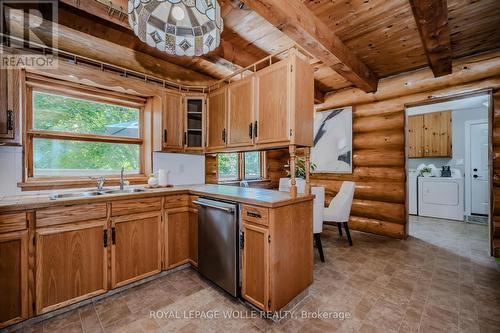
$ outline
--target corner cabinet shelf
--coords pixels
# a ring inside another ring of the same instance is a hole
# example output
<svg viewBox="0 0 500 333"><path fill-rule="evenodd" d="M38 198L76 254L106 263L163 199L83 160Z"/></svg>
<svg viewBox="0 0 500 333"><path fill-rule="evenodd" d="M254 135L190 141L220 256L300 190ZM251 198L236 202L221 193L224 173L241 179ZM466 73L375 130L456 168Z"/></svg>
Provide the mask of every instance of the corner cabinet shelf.
<svg viewBox="0 0 500 333"><path fill-rule="evenodd" d="M163 120L164 131L163 136L163 150L169 151L216 152L258 150L288 147L290 145L309 147L313 145L314 99L314 70L309 64L309 59L294 48L290 48L285 59L273 64L270 57L248 68L253 68L253 73L243 75L243 71L239 80L230 77L209 88L209 94L189 95L180 93L176 100L170 93L165 101Z"/></svg>

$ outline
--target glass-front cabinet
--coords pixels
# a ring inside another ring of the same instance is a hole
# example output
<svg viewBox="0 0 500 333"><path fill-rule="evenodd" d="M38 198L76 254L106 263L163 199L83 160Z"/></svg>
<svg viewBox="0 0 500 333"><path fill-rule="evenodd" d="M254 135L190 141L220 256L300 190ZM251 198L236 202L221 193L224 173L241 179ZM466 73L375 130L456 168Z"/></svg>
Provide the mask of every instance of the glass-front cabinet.
<svg viewBox="0 0 500 333"><path fill-rule="evenodd" d="M199 151L203 150L204 146L204 130L205 108L205 98L202 96L186 96L184 106L185 104L186 123L185 121L186 126L184 136L184 145L186 150Z"/></svg>

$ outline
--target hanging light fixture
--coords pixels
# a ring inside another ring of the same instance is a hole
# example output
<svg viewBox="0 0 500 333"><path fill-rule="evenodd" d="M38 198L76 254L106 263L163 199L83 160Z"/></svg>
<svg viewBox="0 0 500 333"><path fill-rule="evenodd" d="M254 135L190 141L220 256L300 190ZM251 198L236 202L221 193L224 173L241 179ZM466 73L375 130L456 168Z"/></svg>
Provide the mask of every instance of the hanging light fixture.
<svg viewBox="0 0 500 333"><path fill-rule="evenodd" d="M207 53L217 48L220 43L220 35L223 29L223 21L221 17L220 6L216 0L129 0L128 9L129 23L140 40L160 50L173 55L184 56L199 56Z"/></svg>

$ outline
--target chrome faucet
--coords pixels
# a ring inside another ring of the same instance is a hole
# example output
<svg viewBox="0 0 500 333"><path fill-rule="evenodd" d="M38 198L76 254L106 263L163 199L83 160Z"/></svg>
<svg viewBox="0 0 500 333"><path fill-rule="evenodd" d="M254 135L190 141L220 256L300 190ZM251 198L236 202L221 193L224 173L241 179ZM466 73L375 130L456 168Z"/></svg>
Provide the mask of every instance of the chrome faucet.
<svg viewBox="0 0 500 333"><path fill-rule="evenodd" d="M105 179L104 177L97 177L99 178L95 178L97 185L97 189L98 191L102 191L103 189L104 184L106 180Z"/></svg>
<svg viewBox="0 0 500 333"><path fill-rule="evenodd" d="M120 190L123 190L124 188L124 167L121 168L120 179Z"/></svg>

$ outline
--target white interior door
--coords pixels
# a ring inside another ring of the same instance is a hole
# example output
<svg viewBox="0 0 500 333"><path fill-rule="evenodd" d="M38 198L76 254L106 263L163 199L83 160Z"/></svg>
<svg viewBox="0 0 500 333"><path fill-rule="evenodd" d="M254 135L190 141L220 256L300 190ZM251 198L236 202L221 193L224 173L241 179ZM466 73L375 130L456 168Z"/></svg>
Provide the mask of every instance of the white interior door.
<svg viewBox="0 0 500 333"><path fill-rule="evenodd" d="M489 183L488 160L488 123L477 123L470 125L470 173L471 177L470 182L471 213L488 215L489 207Z"/></svg>

